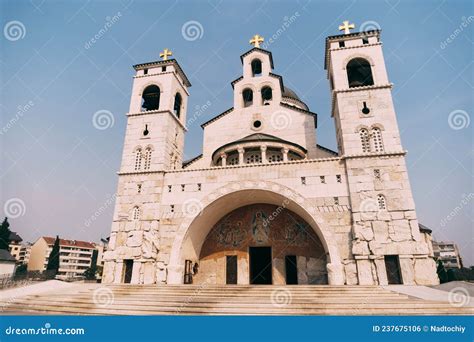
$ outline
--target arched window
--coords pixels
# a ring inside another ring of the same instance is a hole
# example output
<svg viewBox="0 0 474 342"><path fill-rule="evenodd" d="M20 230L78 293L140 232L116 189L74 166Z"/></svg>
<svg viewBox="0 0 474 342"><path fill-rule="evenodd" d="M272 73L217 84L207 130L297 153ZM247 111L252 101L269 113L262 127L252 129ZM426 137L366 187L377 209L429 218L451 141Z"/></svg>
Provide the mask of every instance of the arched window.
<svg viewBox="0 0 474 342"><path fill-rule="evenodd" d="M151 165L151 161L152 151L151 147L147 147L145 151L145 157L144 168L145 170L149 170Z"/></svg>
<svg viewBox="0 0 474 342"><path fill-rule="evenodd" d="M140 148L135 151L135 171L137 171L141 169L142 157L142 151Z"/></svg>
<svg viewBox="0 0 474 342"><path fill-rule="evenodd" d="M174 103L174 114L179 118L180 116L182 100L180 93L176 93Z"/></svg>
<svg viewBox="0 0 474 342"><path fill-rule="evenodd" d="M262 72L262 64L260 60L258 59L254 59L251 63L252 75L253 77L260 76L261 76Z"/></svg>
<svg viewBox="0 0 474 342"><path fill-rule="evenodd" d="M253 103L253 92L251 89L247 88L245 89L244 89L242 94L244 103L244 107L247 107L252 105Z"/></svg>
<svg viewBox="0 0 474 342"><path fill-rule="evenodd" d="M361 143L362 148L362 152L370 152L370 141L368 129L362 128L359 132Z"/></svg>
<svg viewBox="0 0 474 342"><path fill-rule="evenodd" d="M159 109L160 99L160 89L158 86L154 85L149 85L151 86L146 87L142 95L142 111L146 111L157 110Z"/></svg>
<svg viewBox="0 0 474 342"><path fill-rule="evenodd" d="M373 151L378 152L382 152L384 151L384 147L383 145L381 129L377 127L374 127L372 130L372 137L373 147Z"/></svg>
<svg viewBox="0 0 474 342"><path fill-rule="evenodd" d="M379 210L386 210L386 200L384 196L380 194L377 197L377 201Z"/></svg>
<svg viewBox="0 0 474 342"><path fill-rule="evenodd" d="M133 209L132 216L132 218L134 221L138 221L140 218L140 208L137 206L136 205Z"/></svg>
<svg viewBox="0 0 474 342"><path fill-rule="evenodd" d="M269 105L271 100L272 100L272 88L268 86L264 86L261 90L261 94L262 100L263 105Z"/></svg>
<svg viewBox="0 0 474 342"><path fill-rule="evenodd" d="M366 60L362 58L355 58L350 61L347 65L347 73L349 86L350 88L355 87L368 86L374 84L372 74L370 63Z"/></svg>

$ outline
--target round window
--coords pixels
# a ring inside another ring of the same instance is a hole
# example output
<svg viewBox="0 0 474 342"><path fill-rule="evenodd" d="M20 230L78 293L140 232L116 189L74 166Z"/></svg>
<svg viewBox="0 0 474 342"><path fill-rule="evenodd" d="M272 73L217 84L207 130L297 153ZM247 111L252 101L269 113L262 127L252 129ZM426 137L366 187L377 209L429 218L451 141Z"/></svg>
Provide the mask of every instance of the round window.
<svg viewBox="0 0 474 342"><path fill-rule="evenodd" d="M253 127L256 128L260 128L262 124L260 120L257 120L253 122Z"/></svg>

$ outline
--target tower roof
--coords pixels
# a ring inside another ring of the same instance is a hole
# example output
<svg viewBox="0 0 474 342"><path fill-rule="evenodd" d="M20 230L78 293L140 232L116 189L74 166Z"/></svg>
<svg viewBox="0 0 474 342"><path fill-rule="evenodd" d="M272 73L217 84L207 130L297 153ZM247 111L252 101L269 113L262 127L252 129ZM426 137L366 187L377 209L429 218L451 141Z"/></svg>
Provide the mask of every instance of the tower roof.
<svg viewBox="0 0 474 342"><path fill-rule="evenodd" d="M134 65L133 68L138 71L138 70L145 69L151 67L158 66L162 66L173 65L183 80L184 84L188 87L191 87L191 84L188 79L184 72L178 63L175 59L168 59L166 60L156 61L138 64Z"/></svg>

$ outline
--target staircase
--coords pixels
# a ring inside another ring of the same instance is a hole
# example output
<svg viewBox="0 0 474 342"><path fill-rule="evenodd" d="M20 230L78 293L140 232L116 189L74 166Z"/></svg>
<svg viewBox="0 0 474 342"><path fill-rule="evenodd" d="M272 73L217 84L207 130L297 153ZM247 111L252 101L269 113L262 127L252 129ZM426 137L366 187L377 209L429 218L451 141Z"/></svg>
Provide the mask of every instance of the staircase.
<svg viewBox="0 0 474 342"><path fill-rule="evenodd" d="M297 285L293 286L217 285L168 285L164 286L148 285L115 285L85 284L78 289L65 291L53 294L32 295L10 300L4 306L3 314L68 314L91 315L470 315L474 314L474 307L456 307L446 302L421 300L391 291L378 286L313 286Z"/></svg>

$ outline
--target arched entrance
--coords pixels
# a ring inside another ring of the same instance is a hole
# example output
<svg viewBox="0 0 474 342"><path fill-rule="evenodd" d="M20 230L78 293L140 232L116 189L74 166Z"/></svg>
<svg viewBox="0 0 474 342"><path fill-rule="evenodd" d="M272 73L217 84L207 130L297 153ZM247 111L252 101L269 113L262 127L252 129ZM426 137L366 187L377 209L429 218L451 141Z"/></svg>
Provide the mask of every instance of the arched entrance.
<svg viewBox="0 0 474 342"><path fill-rule="evenodd" d="M184 219L179 228L172 246L168 270L167 284L182 284L184 280L185 261L199 262L203 245L212 228L224 217L236 209L254 204L270 204L279 208L283 208L298 216L313 230L326 254L326 267L328 283L332 285L344 285L343 269L340 258L336 239L332 232L314 207L299 194L292 190L279 184L264 181L254 182L247 181L242 183L230 183L203 198L198 201L201 210L190 215Z"/></svg>
<svg viewBox="0 0 474 342"><path fill-rule="evenodd" d="M259 203L245 206L236 209L226 215L216 223L206 237L200 252L198 272L194 276L193 283L198 284L206 283L215 284L327 284L327 274L326 269L327 259L326 252L315 232L301 217L285 208L271 204L263 204Z"/></svg>

